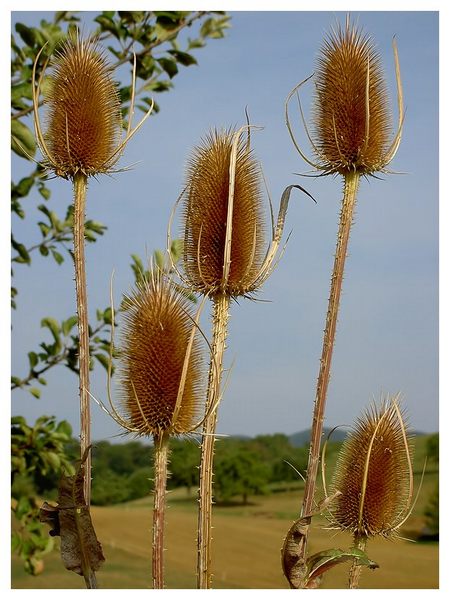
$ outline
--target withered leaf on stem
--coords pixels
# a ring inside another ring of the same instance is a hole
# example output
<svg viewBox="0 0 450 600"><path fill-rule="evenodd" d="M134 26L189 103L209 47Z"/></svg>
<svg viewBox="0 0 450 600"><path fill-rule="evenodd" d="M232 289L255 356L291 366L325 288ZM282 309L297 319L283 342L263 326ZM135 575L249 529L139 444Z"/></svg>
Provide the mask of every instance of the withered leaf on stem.
<svg viewBox="0 0 450 600"><path fill-rule="evenodd" d="M304 533L311 521L311 516L297 519L288 531L281 551L282 559L282 565L283 571L292 589L299 589L306 574L306 566L302 556L303 545L305 541L305 537Z"/></svg>
<svg viewBox="0 0 450 600"><path fill-rule="evenodd" d="M84 467L82 463L74 476L62 475L58 489L58 504L54 507L45 502L40 510L40 520L51 527L50 536L61 536L61 557L65 568L85 577L91 572L99 569L105 559L100 542L97 539L91 518L89 508L86 504L83 491L83 475Z"/></svg>

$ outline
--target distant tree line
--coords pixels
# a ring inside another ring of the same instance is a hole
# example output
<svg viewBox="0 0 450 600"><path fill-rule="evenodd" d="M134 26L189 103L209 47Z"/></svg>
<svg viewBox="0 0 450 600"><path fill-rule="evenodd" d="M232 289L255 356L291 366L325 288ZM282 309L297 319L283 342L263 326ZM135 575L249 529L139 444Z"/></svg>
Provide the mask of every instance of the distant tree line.
<svg viewBox="0 0 450 600"><path fill-rule="evenodd" d="M301 472L306 469L308 454L307 447L297 448L293 446L286 435L282 434L256 436L251 439L229 438L220 438L217 445L214 480L216 502L228 503L236 497L246 504L250 495L264 494L272 483L300 481L300 477L295 469ZM93 468L95 475L93 482L92 499L93 504L104 505L127 501L147 496L153 489L153 475L150 458L154 448L139 441L132 441L125 444L113 444L102 440L93 447ZM185 487L189 495L198 488L198 468L200 452L198 441L194 438L172 440L171 444L169 489Z"/></svg>
<svg viewBox="0 0 450 600"><path fill-rule="evenodd" d="M295 448L285 434L259 435L254 438L219 438L217 445L214 480L216 502L229 503L232 499L246 503L249 495L265 494L275 484L299 482L301 478L296 471L304 472L307 466L308 452L307 446ZM153 447L135 440L118 444L103 440L93 444L93 473L92 504L97 505L109 505L133 500L149 495L153 488L153 472L150 466ZM171 442L169 489L185 487L190 495L198 488L199 443L195 437L176 439ZM32 476L16 478L14 485L21 487L23 492L35 492L48 498L55 497L58 480L54 473L41 473L37 468ZM66 447L67 455L76 461L78 456L78 443L73 439Z"/></svg>
<svg viewBox="0 0 450 600"><path fill-rule="evenodd" d="M303 474L307 466L308 445L294 446L291 439L284 434L260 435L253 438L221 437L217 443L214 479L215 502L224 504L235 502L247 503L250 495L260 495L295 484L301 480L297 471ZM138 440L133 440L125 443L95 442L93 448L93 475L92 504L97 505L111 505L149 496L153 489L153 471L150 467L153 447ZM198 440L194 437L171 440L169 489L185 487L188 494L194 495L198 488L198 468L200 452ZM55 499L58 479L53 470L43 468L43 463L38 465L29 476L15 476L13 484L16 492L24 496L37 495ZM436 538L439 530L439 505L438 486L428 500L425 512L428 537ZM430 468L438 467L439 455L439 434L432 434L427 438L426 451ZM65 453L69 460L76 462L79 454L78 442L73 439L65 445ZM341 441L328 443L327 454L329 460L340 449Z"/></svg>

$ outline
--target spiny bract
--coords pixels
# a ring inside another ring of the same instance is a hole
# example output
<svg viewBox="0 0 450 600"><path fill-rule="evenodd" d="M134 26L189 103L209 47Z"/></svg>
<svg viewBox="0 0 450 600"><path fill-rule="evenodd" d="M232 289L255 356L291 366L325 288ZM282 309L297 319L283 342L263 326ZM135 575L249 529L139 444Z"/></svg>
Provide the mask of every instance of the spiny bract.
<svg viewBox="0 0 450 600"><path fill-rule="evenodd" d="M198 336L195 337L189 359L179 410L175 413L189 341L194 327L189 301L161 273L154 273L149 279L143 281L125 301L125 322L123 327L120 360L120 378L122 386L121 402L125 413L123 421L129 424L129 431L134 431L141 435L158 435L164 433L183 434L191 431L200 414L204 384L202 364L202 349Z"/></svg>
<svg viewBox="0 0 450 600"><path fill-rule="evenodd" d="M224 268L230 176L230 162L234 131L221 131L213 130L194 151L188 164L186 192L184 198L184 267L189 282L195 290L204 293L220 292L233 296L244 295L254 289L253 284L264 260L264 218L262 204L260 168L244 140L240 137L236 162L231 237L230 270L226 282L224 278Z"/></svg>
<svg viewBox="0 0 450 600"><path fill-rule="evenodd" d="M314 117L315 130L313 136L316 151L324 169L331 173L336 172L343 174L352 171L371 173L382 169L386 163L391 125L391 117L388 107L388 98L380 60L369 37L363 35L348 20L344 29L339 25L326 39L317 62L316 79L316 89L314 101Z"/></svg>
<svg viewBox="0 0 450 600"><path fill-rule="evenodd" d="M332 527L350 531L356 535L373 536L377 535L388 536L395 533L396 528L409 508L410 478L409 461L411 441L406 438L400 410L393 402L390 406L384 401L380 407L373 406L357 421L356 425L344 443L339 455L332 487L334 491L341 491L331 511L333 520Z"/></svg>
<svg viewBox="0 0 450 600"><path fill-rule="evenodd" d="M119 144L122 123L121 119L120 100L117 86L111 77L111 70L93 38L83 39L77 34L68 38L57 53L52 72L49 78L50 83L45 101L48 107L47 120L47 129L44 135L49 154L47 158L51 167L60 177L73 178L78 172L87 176L107 172L115 161L115 151Z"/></svg>

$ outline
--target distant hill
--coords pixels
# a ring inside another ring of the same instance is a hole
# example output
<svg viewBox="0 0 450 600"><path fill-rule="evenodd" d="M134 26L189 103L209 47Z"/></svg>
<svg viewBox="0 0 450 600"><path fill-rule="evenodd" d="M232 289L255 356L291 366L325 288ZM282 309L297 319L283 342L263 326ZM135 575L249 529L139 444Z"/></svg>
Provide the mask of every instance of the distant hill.
<svg viewBox="0 0 450 600"><path fill-rule="evenodd" d="M311 435L311 429L307 429L299 432L294 433L288 436L292 446L297 447L302 447L309 444ZM331 437L331 441L340 442L344 440L346 436L346 429L340 428L334 431ZM323 432L323 440L326 440L331 428L324 427Z"/></svg>
<svg viewBox="0 0 450 600"><path fill-rule="evenodd" d="M295 447L302 447L309 444L310 440L311 433L311 429L307 429L299 432L294 433L288 436L291 444ZM331 437L331 441L336 442L341 442L345 440L347 432L347 429L343 428L337 428L333 433ZM430 433L426 433L421 431L412 431L411 434L412 436L417 437L425 435L431 435ZM324 427L322 439L325 441L328 435L331 430L331 428Z"/></svg>

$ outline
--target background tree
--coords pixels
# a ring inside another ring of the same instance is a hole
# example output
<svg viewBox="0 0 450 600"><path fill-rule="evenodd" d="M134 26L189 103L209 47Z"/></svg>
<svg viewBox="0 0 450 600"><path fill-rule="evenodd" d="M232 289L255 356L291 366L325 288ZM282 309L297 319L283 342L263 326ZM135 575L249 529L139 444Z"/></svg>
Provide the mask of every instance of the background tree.
<svg viewBox="0 0 450 600"><path fill-rule="evenodd" d="M270 477L270 469L257 453L246 444L238 441L230 440L217 447L214 480L214 495L217 500L226 502L235 496L241 496L243 504L247 504L249 494L263 494Z"/></svg>
<svg viewBox="0 0 450 600"><path fill-rule="evenodd" d="M428 529L427 537L431 537L435 539L439 538L439 483L436 483L435 488L431 494L427 505L423 514L426 516L426 525ZM439 434L436 433L429 436L426 447L426 454L429 461L438 469L439 463Z"/></svg>
<svg viewBox="0 0 450 600"><path fill-rule="evenodd" d="M190 439L181 440L175 438L171 443L170 465L169 468L171 475L168 482L169 488L176 487L185 486L189 495L191 492L192 488L198 488L199 480L199 471L198 467L200 460L200 450L198 441Z"/></svg>
<svg viewBox="0 0 450 600"><path fill-rule="evenodd" d="M198 64L193 52L205 46L208 40L222 38L230 19L224 12L184 11L104 11L95 15L90 14L100 42L113 56L114 68L127 64L131 70L135 54L137 69L136 96L138 109L146 112L153 96L172 89L173 80L181 68ZM17 308L18 290L14 285L14 270L21 265L31 266L35 253L52 258L59 266L71 254L73 217L72 207L67 208L62 217L45 206L52 193L51 183L43 178L43 168L38 164L32 166L28 175L11 183L11 208L13 216L12 249L12 276L11 299L13 309ZM29 163L36 156L36 143L31 128L32 103L31 74L36 55L45 46L37 67L38 78L46 60L71 29L79 24L80 18L75 12L56 11L51 21L43 19L33 28L17 21L11 40L11 145L13 153ZM12 472L24 481L30 469L38 467L46 477L57 477L61 466L69 464L63 442L69 442L66 422L58 424L46 417L37 420L35 426L29 426L21 416L13 419ZM12 376L11 389L25 389L38 399L47 383L46 373L55 366L62 365L78 374L78 337L75 333L76 315L71 315L61 322L47 315L39 321L49 334L52 342L42 342L39 347L28 352L29 369L27 373ZM44 566L39 557L50 547L48 535L37 521L35 502L20 495L24 488L18 484L13 489L13 509L19 525L14 529L13 548L23 557L25 566L30 573L37 574ZM111 309L107 307L96 311L96 322L90 324L91 369L96 361L107 368L109 353L109 329L111 325ZM36 228L36 239L32 242L21 239L20 224L26 219L30 203L36 203L41 216ZM86 240L94 243L107 229L104 224L90 220L86 224ZM122 85L119 90L123 106L124 127L126 128L131 96L131 85ZM144 269L140 258L133 256L132 266L137 279ZM29 439L30 432L40 432L33 435L25 453L18 439ZM160 111L157 101L153 112ZM114 484L114 477L110 476L111 488ZM189 29L190 35L179 35ZM44 93L46 82L44 77L43 86Z"/></svg>

